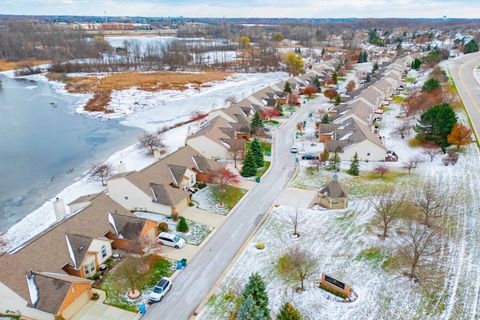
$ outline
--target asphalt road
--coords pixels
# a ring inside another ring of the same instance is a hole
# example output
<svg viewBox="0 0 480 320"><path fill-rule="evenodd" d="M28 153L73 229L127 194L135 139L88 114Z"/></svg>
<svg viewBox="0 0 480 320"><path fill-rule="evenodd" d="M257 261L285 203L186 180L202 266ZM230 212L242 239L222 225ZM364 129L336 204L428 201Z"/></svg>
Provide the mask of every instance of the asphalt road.
<svg viewBox="0 0 480 320"><path fill-rule="evenodd" d="M450 69L450 72L454 80L460 95L463 101L471 121L476 137L480 137L480 83L476 80L473 72L476 67L480 66L480 52L469 54L455 60Z"/></svg>
<svg viewBox="0 0 480 320"><path fill-rule="evenodd" d="M295 157L290 152L290 148L293 142L293 137L297 123L306 119L309 112L319 109L319 102L312 100L301 107L275 134L272 162L269 172L262 177L262 181L252 190L246 196L225 222L193 259L189 263L188 267L175 278L172 291L167 295L161 303L154 304L141 319L181 320L189 319L214 285L259 222L276 200L294 172L295 164Z"/></svg>

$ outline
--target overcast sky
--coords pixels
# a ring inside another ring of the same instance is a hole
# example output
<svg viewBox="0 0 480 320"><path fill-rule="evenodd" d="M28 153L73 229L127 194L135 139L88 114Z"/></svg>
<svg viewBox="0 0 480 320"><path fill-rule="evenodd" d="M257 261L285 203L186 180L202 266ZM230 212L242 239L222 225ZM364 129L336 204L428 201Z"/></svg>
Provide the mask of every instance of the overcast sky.
<svg viewBox="0 0 480 320"><path fill-rule="evenodd" d="M338 0L244 0L240 1L228 0L128 0L0 0L0 14L70 15L96 15L103 16L105 11L111 16L174 16L197 17L277 17L308 18L371 17L375 18L392 17L415 18L415 17L438 18L442 16L464 18L480 18L480 0Z"/></svg>

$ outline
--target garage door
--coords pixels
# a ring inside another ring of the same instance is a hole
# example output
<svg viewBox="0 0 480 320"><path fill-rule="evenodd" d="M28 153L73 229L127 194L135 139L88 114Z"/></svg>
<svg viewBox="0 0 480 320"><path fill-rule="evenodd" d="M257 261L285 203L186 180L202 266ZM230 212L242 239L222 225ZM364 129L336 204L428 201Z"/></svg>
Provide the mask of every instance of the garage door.
<svg viewBox="0 0 480 320"><path fill-rule="evenodd" d="M63 313L63 317L66 319L70 319L75 313L89 301L89 290L86 290L65 309Z"/></svg>

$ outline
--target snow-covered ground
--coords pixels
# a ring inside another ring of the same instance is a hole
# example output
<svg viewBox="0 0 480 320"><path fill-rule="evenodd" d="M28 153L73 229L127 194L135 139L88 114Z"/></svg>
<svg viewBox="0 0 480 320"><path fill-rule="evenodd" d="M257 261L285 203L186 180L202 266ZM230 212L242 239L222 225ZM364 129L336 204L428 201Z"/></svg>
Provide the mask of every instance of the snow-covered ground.
<svg viewBox="0 0 480 320"><path fill-rule="evenodd" d="M286 79L288 75L282 72L275 73L237 74L225 81L212 83L210 87L199 90L175 91L167 91L155 93L149 93L134 89L114 93L110 107L122 113L122 124L141 128L147 130L155 130L162 127L172 125L189 119L194 111L207 112L224 107L226 97L234 96L238 99L242 99L268 85ZM56 221L53 209L53 202L56 197L63 199L66 204L83 195L100 192L105 189L98 181L92 181L88 176L86 171L75 182L50 199L11 228L3 235L8 241L10 248L15 247L42 231ZM125 164L127 170L139 170L154 162L153 157L147 156L143 151L132 145L113 154L105 161L117 167L121 161ZM174 151L183 146L189 131L195 131L199 126L194 123L181 126L163 133L163 138L169 153ZM49 82L59 94L70 94L64 88L64 84L53 81ZM27 77L39 81L48 81L43 75L33 75ZM109 117L104 114L88 114L88 116L96 116L106 120ZM85 103L91 95L84 95L81 103ZM78 110L82 109L82 105L78 105Z"/></svg>
<svg viewBox="0 0 480 320"><path fill-rule="evenodd" d="M400 124L398 105L392 105L383 117L381 135L387 137L387 148L395 150L401 156L398 163L385 163L394 171L403 173L396 180L378 183L378 179L363 177L352 177L343 172L336 173L351 191L349 208L344 210L325 210L299 209L303 221L299 226L300 239L292 239L291 235L293 231L289 216L297 208L287 207L276 207L250 242L202 313L200 319L225 319L234 306L232 293L241 291L251 273L258 272L266 281L272 314L276 314L283 302L290 302L301 312L305 319L479 319L480 269L477 264L480 259L480 201L477 196L480 192L480 152L475 144L466 147L455 166L444 166L441 161L442 156L437 156L432 163L422 152L422 148L409 147L408 141L391 135L391 130ZM368 190L371 186L389 184L394 187L413 194L421 181L433 181L442 192L459 195L458 200L453 203L446 223L448 227L440 243L442 247L438 254L428 259L431 267L425 270L427 282L415 283L403 275L406 270L396 255L397 242L400 232L392 228L390 236L385 241L378 238L378 230L371 224L374 213L370 204L372 195ZM296 292L291 283L285 283L279 276L275 267L277 259L294 246L300 246L317 259L317 266L313 276L308 279L305 292ZM358 295L358 299L352 303L335 302L332 296L315 285L322 271L350 285ZM333 176L332 172L302 169L290 186L315 189ZM413 156L421 156L425 161L409 175L401 167L401 162ZM373 169L376 163L361 163L361 172L365 173ZM254 245L260 242L265 244L265 250L257 250ZM459 121L467 125L466 115L459 113ZM342 171L348 168L349 163L342 165ZM366 252L377 252L374 256L369 256Z"/></svg>

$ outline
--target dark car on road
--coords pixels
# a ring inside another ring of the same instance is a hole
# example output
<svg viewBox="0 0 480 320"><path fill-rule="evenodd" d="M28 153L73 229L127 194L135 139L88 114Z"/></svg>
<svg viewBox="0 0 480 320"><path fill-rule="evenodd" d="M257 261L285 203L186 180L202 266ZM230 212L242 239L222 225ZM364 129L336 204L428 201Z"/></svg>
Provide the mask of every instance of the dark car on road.
<svg viewBox="0 0 480 320"><path fill-rule="evenodd" d="M308 154L303 154L302 156L302 160L315 160L319 159L319 156L314 154L312 154L306 153Z"/></svg>

